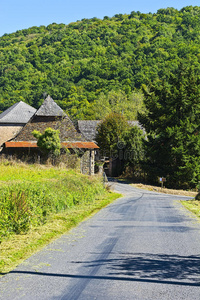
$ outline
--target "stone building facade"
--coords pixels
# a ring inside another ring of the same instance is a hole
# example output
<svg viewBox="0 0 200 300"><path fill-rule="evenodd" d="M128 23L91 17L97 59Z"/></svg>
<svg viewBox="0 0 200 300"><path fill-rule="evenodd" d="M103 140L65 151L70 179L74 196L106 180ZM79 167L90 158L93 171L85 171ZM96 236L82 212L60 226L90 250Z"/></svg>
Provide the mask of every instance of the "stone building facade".
<svg viewBox="0 0 200 300"><path fill-rule="evenodd" d="M99 147L93 142L86 140L81 133L77 131L73 123L70 119L64 112L49 95L44 101L40 108L38 109L28 122L17 135L16 137L11 140L4 143L3 153L10 155L14 154L18 157L29 155L29 156L33 155L42 156L41 150L37 147L37 139L33 136L32 132L36 130L42 133L48 128L59 130L59 135L61 143L63 150L67 148L72 152L78 153L81 163L80 169L83 174L94 175L94 153Z"/></svg>
<svg viewBox="0 0 200 300"><path fill-rule="evenodd" d="M0 146L5 142L11 139L17 135L23 127L23 125L20 126L19 124L1 124L0 127Z"/></svg>
<svg viewBox="0 0 200 300"><path fill-rule="evenodd" d="M30 119L36 111L36 109L25 103L21 101L20 101L9 108L2 113L0 115L0 147L1 147L3 143L15 137L21 130Z"/></svg>
<svg viewBox="0 0 200 300"><path fill-rule="evenodd" d="M85 151L82 157L81 162L81 173L85 174L94 175L95 165L95 150L92 149L92 150Z"/></svg>

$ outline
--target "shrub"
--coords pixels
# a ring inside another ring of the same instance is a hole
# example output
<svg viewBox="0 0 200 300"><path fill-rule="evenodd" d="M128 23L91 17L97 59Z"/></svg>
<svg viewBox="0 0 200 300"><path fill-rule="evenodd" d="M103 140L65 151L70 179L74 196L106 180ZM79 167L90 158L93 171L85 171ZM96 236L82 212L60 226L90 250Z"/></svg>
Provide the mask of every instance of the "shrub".
<svg viewBox="0 0 200 300"><path fill-rule="evenodd" d="M35 129L32 133L35 138L37 138L38 142L37 143L38 147L47 155L51 153L56 157L60 155L61 142L60 141L59 134L59 130L55 130L51 128L46 128L43 134L36 130Z"/></svg>

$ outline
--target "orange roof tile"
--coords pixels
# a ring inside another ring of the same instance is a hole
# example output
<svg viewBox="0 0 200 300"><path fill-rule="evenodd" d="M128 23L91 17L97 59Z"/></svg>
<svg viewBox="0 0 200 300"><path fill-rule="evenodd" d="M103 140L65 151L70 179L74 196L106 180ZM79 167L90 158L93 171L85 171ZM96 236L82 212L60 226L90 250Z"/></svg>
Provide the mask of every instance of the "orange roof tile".
<svg viewBox="0 0 200 300"><path fill-rule="evenodd" d="M37 147L37 142L33 142L27 141L29 142L23 141L16 142L12 141L10 142L6 142L5 145L6 148L24 148Z"/></svg>
<svg viewBox="0 0 200 300"><path fill-rule="evenodd" d="M64 142L63 141L62 146L68 148L87 149L98 149L99 147L93 142L81 142L77 141L79 142ZM27 141L29 142L23 141L14 142L16 141L9 141L11 142L6 142L5 145L6 148L28 148L37 147L37 142L35 142Z"/></svg>
<svg viewBox="0 0 200 300"><path fill-rule="evenodd" d="M92 149L99 149L99 147L93 142L84 142L79 141L75 142L64 142L61 144L67 148L77 148L81 149L79 148Z"/></svg>

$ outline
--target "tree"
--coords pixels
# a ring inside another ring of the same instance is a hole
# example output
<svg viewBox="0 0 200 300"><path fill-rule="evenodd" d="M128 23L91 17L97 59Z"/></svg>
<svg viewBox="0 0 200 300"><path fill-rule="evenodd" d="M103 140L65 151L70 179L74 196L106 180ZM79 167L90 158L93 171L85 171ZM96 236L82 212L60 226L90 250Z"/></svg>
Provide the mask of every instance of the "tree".
<svg viewBox="0 0 200 300"><path fill-rule="evenodd" d="M190 65L190 60L186 64L180 64L173 73L167 74L165 79L159 80L150 86L149 89L143 86L143 90L145 97L144 102L148 112L144 114L139 113L139 120L144 126L148 134L148 141L146 142L147 150L147 171L150 178L156 181L158 176L162 176L167 177L167 182L168 186L186 188L195 187L200 179L200 90L200 85L199 68Z"/></svg>
<svg viewBox="0 0 200 300"><path fill-rule="evenodd" d="M145 135L142 129L141 130L138 126L134 126L124 133L122 137L123 143L121 143L121 147L122 149L120 151L119 156L123 158L123 165L125 173L125 176L131 177L133 179L139 180L143 180L144 176L143 171L141 166L145 157L144 146Z"/></svg>
<svg viewBox="0 0 200 300"><path fill-rule="evenodd" d="M123 115L116 113L110 113L100 124L97 129L97 133L96 140L101 151L104 155L104 156L108 156L111 157L116 150L117 152L117 146L119 142L120 142L125 131L129 129L129 125L127 121Z"/></svg>
<svg viewBox="0 0 200 300"><path fill-rule="evenodd" d="M144 147L143 145L145 136L143 130L141 129L137 126L134 126L129 129L130 130L125 131L122 137L124 144L124 160L126 161L126 165L128 165L133 168L137 166L144 158Z"/></svg>
<svg viewBox="0 0 200 300"><path fill-rule="evenodd" d="M35 130L32 132L33 136L37 139L37 143L38 147L42 150L43 153L47 155L52 154L56 157L60 155L60 151L61 145L59 135L59 130L55 130L51 128L46 128L43 134L36 130Z"/></svg>
<svg viewBox="0 0 200 300"><path fill-rule="evenodd" d="M100 124L97 129L97 133L96 140L100 149L102 156L106 156L110 158L115 161L114 168L114 172L115 176L121 175L127 166L135 178L141 175L141 169L140 164L144 157L144 149L143 145L144 139L144 131L137 126L131 126L123 115L115 113L110 113Z"/></svg>
<svg viewBox="0 0 200 300"><path fill-rule="evenodd" d="M137 92L139 93L134 92L129 95L129 97L128 98L124 91L119 90L115 91L116 90L112 90L105 94L102 92L97 99L93 104L92 106L94 113L94 118L97 119L104 119L109 113L113 112L119 114L123 114L127 120L136 120L137 118L137 113L142 110L144 110L143 100L143 96L142 93Z"/></svg>

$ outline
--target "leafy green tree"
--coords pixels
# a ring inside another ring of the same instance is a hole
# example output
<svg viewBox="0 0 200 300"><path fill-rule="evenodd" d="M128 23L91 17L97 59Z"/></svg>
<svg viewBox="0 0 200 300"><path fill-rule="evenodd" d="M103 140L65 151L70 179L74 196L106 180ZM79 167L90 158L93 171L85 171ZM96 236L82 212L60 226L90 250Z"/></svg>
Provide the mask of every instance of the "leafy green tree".
<svg viewBox="0 0 200 300"><path fill-rule="evenodd" d="M148 88L143 89L145 97L144 102L148 112L144 114L139 114L139 120L144 126L148 134L148 141L146 142L147 156L148 163L146 169L150 178L156 181L158 176L162 176L167 177L167 185L173 187L185 187L183 188L195 187L200 179L200 137L199 133L200 129L200 71L198 67L190 66L191 62L187 60L187 64L181 64L170 74L166 69L166 78L155 82Z"/></svg>
<svg viewBox="0 0 200 300"><path fill-rule="evenodd" d="M145 136L143 130L141 129L137 126L133 126L128 130L123 133L122 138L122 139L124 143L124 158L126 165L128 165L134 169L140 162L144 160L144 142Z"/></svg>
<svg viewBox="0 0 200 300"><path fill-rule="evenodd" d="M96 101L95 100L92 106L93 106L94 116L95 119L104 119L108 114L112 112L124 115L126 119L131 120L136 120L137 118L137 113L142 110L144 110L143 100L143 96L142 93L137 92L139 93L134 92L127 96L124 91L119 90L117 91L112 90L107 93L108 94L101 93Z"/></svg>
<svg viewBox="0 0 200 300"><path fill-rule="evenodd" d="M59 130L55 130L51 128L46 128L48 129L45 129L44 133L40 133L39 131L35 130L32 132L33 136L37 139L37 143L38 147L42 150L43 153L47 155L51 154L56 157L60 155L61 144L59 136Z"/></svg>
<svg viewBox="0 0 200 300"><path fill-rule="evenodd" d="M94 119L101 120L105 118L110 112L111 114L111 106L108 97L103 93L101 93L98 98L99 99L95 100L92 106L94 113Z"/></svg>
<svg viewBox="0 0 200 300"><path fill-rule="evenodd" d="M129 125L127 121L123 115L116 113L110 113L99 125L97 129L97 133L96 140L100 149L100 150L104 156L108 156L110 157L116 152L118 148L118 144L122 139L122 137L125 131L129 129Z"/></svg>
<svg viewBox="0 0 200 300"><path fill-rule="evenodd" d="M128 130L123 133L122 138L121 147L119 151L119 156L122 160L123 164L123 169L125 176L131 177L132 179L139 180L144 180L144 173L142 167L143 162L145 157L144 144L145 139L145 135L142 129L137 126L133 126Z"/></svg>

